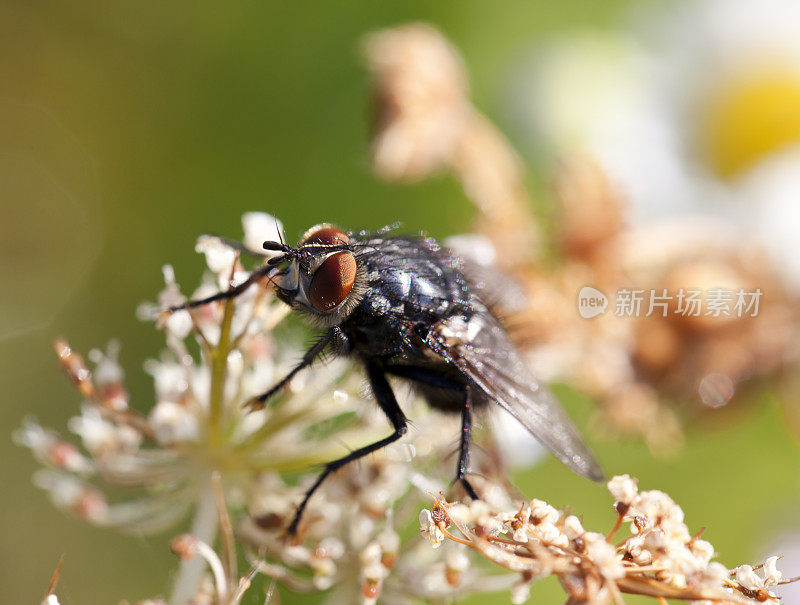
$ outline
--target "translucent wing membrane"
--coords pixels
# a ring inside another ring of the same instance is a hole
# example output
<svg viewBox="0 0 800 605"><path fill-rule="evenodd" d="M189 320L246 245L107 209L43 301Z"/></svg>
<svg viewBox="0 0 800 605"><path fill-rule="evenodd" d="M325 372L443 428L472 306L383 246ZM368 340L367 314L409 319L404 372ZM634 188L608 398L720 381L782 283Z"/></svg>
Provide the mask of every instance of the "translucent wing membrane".
<svg viewBox="0 0 800 605"><path fill-rule="evenodd" d="M476 314L468 321L453 326L449 324L436 336L429 338L429 344L434 351L458 367L477 388L512 415L565 464L580 474L595 481L603 480L603 473L591 452L551 391L534 378L496 318L488 312Z"/></svg>

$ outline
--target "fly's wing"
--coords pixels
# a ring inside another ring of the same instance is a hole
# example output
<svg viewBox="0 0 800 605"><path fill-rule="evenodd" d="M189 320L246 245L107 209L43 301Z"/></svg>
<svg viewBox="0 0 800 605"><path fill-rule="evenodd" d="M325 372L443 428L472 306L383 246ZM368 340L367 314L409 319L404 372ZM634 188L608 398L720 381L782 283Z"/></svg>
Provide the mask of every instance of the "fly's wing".
<svg viewBox="0 0 800 605"><path fill-rule="evenodd" d="M432 332L425 341L434 352L457 367L477 388L511 414L565 464L583 476L596 481L603 480L603 473L573 424L551 391L535 379L508 338L498 320L489 311L475 314L469 321L453 317L440 326L440 330Z"/></svg>
<svg viewBox="0 0 800 605"><path fill-rule="evenodd" d="M484 266L463 257L461 270L472 283L480 294L481 299L495 309L499 310L504 316L520 312L525 309L528 303L528 298L521 284L515 279L497 270L495 266Z"/></svg>

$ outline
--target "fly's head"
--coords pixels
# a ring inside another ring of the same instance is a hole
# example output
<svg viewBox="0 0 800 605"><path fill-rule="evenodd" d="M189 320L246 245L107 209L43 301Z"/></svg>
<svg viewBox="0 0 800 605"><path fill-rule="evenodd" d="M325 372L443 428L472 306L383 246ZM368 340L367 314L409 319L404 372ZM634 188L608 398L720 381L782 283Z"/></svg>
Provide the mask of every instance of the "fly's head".
<svg viewBox="0 0 800 605"><path fill-rule="evenodd" d="M296 310L301 311L312 323L325 327L337 325L346 319L358 304L363 294L363 273L349 235L328 223L309 228L295 248L281 243L268 241L263 244L265 249L283 253L269 260L269 264L283 267L272 274L272 281L276 287L278 298Z"/></svg>

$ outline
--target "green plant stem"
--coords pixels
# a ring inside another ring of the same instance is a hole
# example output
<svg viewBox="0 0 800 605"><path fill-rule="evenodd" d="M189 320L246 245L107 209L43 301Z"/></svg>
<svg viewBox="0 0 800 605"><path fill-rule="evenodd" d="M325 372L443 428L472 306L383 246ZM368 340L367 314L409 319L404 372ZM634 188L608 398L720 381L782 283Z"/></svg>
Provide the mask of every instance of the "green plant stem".
<svg viewBox="0 0 800 605"><path fill-rule="evenodd" d="M225 302L219 338L217 346L210 349L211 361L211 375L208 430L209 444L215 449L221 444L224 430L223 424L224 398L224 388L227 371L227 363L230 346L231 327L234 308L234 300L230 299Z"/></svg>

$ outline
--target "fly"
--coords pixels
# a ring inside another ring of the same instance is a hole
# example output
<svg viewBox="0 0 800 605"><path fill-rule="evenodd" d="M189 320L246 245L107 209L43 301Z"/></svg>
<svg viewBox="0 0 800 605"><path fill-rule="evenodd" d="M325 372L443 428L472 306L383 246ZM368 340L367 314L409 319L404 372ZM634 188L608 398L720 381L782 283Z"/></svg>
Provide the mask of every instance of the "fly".
<svg viewBox="0 0 800 605"><path fill-rule="evenodd" d="M303 497L287 530L295 534L309 499L329 475L349 463L393 443L407 433L407 420L387 379L392 376L410 382L432 407L461 415L460 447L455 479L472 499L479 499L468 478L473 411L495 403L512 415L562 462L585 477L597 481L603 478L601 469L553 394L531 374L488 301L484 280L471 279L464 261L429 237L394 235L387 229L375 233L343 231L329 224L318 225L306 232L296 247L273 241L264 242L263 248L276 254L239 285L210 297L170 308L171 312L237 296L266 275L275 286L277 297L324 332L290 372L265 393L249 401L250 408L261 407L299 372L313 363L326 349L337 355L354 357L364 368L375 399L393 427L392 434L329 463Z"/></svg>

